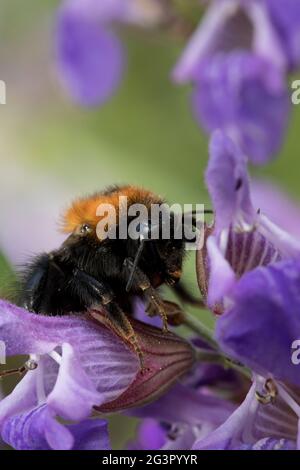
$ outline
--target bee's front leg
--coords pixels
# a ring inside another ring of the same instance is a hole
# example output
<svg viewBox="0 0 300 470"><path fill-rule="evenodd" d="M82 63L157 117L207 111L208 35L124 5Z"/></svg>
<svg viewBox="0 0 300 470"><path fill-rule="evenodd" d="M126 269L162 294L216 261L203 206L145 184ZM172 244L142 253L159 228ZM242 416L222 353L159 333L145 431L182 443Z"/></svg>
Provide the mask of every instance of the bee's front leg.
<svg viewBox="0 0 300 470"><path fill-rule="evenodd" d="M132 281L132 290L136 292L141 292L146 300L147 304L146 310L149 316L154 316L158 315L162 318L163 324L163 330L168 332L168 323L166 311L164 304L164 302L154 287L152 286L148 277L140 268L136 267L135 270ZM127 280L131 274L131 271L133 267L133 262L130 258L126 258L123 265L123 274Z"/></svg>
<svg viewBox="0 0 300 470"><path fill-rule="evenodd" d="M138 357L140 362L140 366L142 371L144 370L144 356L137 338L133 328L125 313L121 309L117 303L113 301L111 301L104 306L105 313L103 316L103 311L101 308L101 312L97 311L97 307L93 307L93 308L89 310L89 314L96 320L108 327L112 331L126 343L136 353Z"/></svg>
<svg viewBox="0 0 300 470"><path fill-rule="evenodd" d="M87 311L93 318L105 325L131 347L138 356L140 361L141 367L143 370L143 354L132 326L127 317L116 301L113 292L107 283L100 281L82 271L77 268L73 274L73 292L76 292L76 285L78 289L77 294L84 298L88 306ZM104 315L99 311L104 312Z"/></svg>

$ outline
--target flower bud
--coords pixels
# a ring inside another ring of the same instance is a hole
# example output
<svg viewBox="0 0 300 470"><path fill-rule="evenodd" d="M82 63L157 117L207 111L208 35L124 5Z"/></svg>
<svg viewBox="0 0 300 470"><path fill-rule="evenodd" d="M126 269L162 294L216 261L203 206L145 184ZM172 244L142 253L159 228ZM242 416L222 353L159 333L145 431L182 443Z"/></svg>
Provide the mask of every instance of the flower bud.
<svg viewBox="0 0 300 470"><path fill-rule="evenodd" d="M171 332L165 332L157 328L133 319L130 319L143 354L144 367L139 370L131 385L119 396L115 400L105 403L99 407L95 407L96 410L102 412L110 412L132 407L140 406L156 398L165 391L192 367L195 359L194 350L191 344L182 338Z"/></svg>

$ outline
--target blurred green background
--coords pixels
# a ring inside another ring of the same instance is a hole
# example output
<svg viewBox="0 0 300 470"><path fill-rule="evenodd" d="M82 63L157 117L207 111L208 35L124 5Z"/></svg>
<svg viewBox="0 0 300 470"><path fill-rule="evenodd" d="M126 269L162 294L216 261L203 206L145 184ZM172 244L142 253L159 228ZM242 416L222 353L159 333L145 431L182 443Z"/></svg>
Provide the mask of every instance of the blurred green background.
<svg viewBox="0 0 300 470"><path fill-rule="evenodd" d="M7 279L16 267L23 263L32 253L53 248L59 241L56 224L60 213L67 203L75 196L103 188L113 183L130 183L143 185L165 196L169 202L210 204L203 181L203 172L206 166L208 140L193 119L189 103L189 87L176 87L170 80L170 73L183 46L182 41L158 31L154 34L137 32L123 33L124 42L128 50L128 66L122 85L115 96L101 108L89 109L81 108L72 102L59 82L55 64L55 11L59 2L52 0L1 0L0 13L0 78L7 84L7 104L0 106L0 211L1 219L0 250L0 291L3 296L7 288ZM265 168L255 170L255 174L275 180L295 198L300 199L299 174L300 167L299 152L300 107L294 107L288 135L284 147L276 160ZM123 417L111 420L112 435L115 447L120 447L132 433L135 423L128 418ZM184 278L189 287L196 291L193 252L187 262ZM211 322L211 316L196 312L205 322Z"/></svg>

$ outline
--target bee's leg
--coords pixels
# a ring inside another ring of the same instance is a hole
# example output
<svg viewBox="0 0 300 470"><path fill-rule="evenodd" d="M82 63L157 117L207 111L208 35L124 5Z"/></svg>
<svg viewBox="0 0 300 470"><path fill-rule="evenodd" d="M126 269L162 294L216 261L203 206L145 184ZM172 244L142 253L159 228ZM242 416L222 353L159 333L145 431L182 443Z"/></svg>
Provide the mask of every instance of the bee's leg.
<svg viewBox="0 0 300 470"><path fill-rule="evenodd" d="M168 325L173 326L179 326L183 324L184 324L185 315L183 310L182 309L177 303L170 301L162 299L163 304L165 313L167 320ZM157 315L157 311L154 310L153 304L152 304L147 308L147 312L149 316L153 316Z"/></svg>
<svg viewBox="0 0 300 470"><path fill-rule="evenodd" d="M105 314L97 312L97 308L93 308L89 313L93 318L99 321L105 325L111 330L133 349L139 358L140 363L142 371L144 368L144 360L143 353L140 346L137 338L133 328L125 313L121 309L117 303L112 301L105 305Z"/></svg>
<svg viewBox="0 0 300 470"><path fill-rule="evenodd" d="M162 318L163 324L163 330L168 332L168 323L167 316L163 300L161 298L156 290L152 286L148 277L140 268L136 267L132 280L132 290L138 292L142 292L145 298L148 303L148 306L146 310L149 316L154 316L158 315ZM125 277L127 278L130 276L133 265L133 260L126 258L124 262L123 268Z"/></svg>
<svg viewBox="0 0 300 470"><path fill-rule="evenodd" d="M163 324L163 331L167 332L168 330L168 317L167 312L165 307L165 303L158 293L157 292L153 287L151 287L143 292L144 296L148 303L146 310L149 316L154 316L158 315L161 317Z"/></svg>
<svg viewBox="0 0 300 470"><path fill-rule="evenodd" d="M167 317L168 320L168 324L172 326L179 326L183 324L185 319L185 314L182 308L176 303L171 301L165 300L164 299L164 304Z"/></svg>
<svg viewBox="0 0 300 470"><path fill-rule="evenodd" d="M74 283L73 290L77 284L80 290L80 294L84 299L86 303L89 307L88 311L91 316L104 324L130 346L138 356L140 361L141 367L143 370L143 354L132 326L125 314L114 299L114 294L110 287L105 283L94 278L83 271L77 269L73 274L76 280L81 282L78 284ZM103 307L104 315L99 312L97 314L97 307L100 303Z"/></svg>
<svg viewBox="0 0 300 470"><path fill-rule="evenodd" d="M83 300L86 305L90 306L100 304L105 305L111 302L114 298L114 294L110 287L105 283L94 278L83 271L77 268L73 269L73 275L69 282L69 288L71 288L72 292Z"/></svg>

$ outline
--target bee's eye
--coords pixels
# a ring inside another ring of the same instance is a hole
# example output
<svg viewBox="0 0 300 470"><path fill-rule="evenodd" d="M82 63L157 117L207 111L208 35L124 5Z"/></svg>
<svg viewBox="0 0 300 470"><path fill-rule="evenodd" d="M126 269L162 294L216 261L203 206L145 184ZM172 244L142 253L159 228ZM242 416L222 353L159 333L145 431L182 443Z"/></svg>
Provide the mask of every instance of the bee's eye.
<svg viewBox="0 0 300 470"><path fill-rule="evenodd" d="M83 224L80 228L80 233L82 234L86 234L91 232L92 230L91 226L88 224Z"/></svg>

